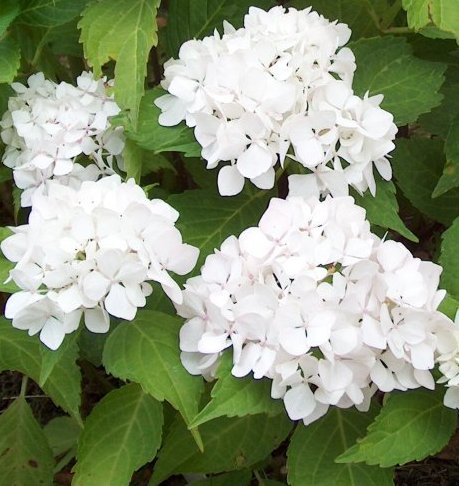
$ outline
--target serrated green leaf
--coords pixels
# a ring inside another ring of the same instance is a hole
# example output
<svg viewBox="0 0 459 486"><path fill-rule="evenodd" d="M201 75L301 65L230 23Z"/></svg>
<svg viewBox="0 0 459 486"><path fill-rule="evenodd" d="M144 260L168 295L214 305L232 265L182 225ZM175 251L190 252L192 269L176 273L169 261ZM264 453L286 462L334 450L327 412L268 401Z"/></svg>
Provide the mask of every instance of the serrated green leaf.
<svg viewBox="0 0 459 486"><path fill-rule="evenodd" d="M224 239L231 235L239 235L244 229L257 224L271 197L270 192L258 190L251 191L247 190L235 197L228 198L222 197L215 193L217 189L213 190L195 190L173 195L167 199L167 202L180 212L181 217L177 223L185 242L200 248L200 256L194 272L198 272L207 255L220 246Z"/></svg>
<svg viewBox="0 0 459 486"><path fill-rule="evenodd" d="M448 442L456 428L457 418L456 411L448 408L443 405L444 388L439 387L434 391L423 389L411 390L407 392L395 392L390 395L374 422L369 425L367 435L337 458L338 463L364 462L370 465L378 465L386 467L422 459L441 450Z"/></svg>
<svg viewBox="0 0 459 486"><path fill-rule="evenodd" d="M42 387L45 385L49 377L58 364L60 363L66 366L70 365L71 360L73 360L75 370L79 370L76 364L76 360L78 359L79 351L78 344L79 332L76 331L66 337L60 347L56 351L51 350L45 346L40 346L41 362L40 376L38 384Z"/></svg>
<svg viewBox="0 0 459 486"><path fill-rule="evenodd" d="M388 6L387 0L374 0L370 2L367 0L293 0L290 5L298 9L303 9L310 6L320 14L332 21L335 20L348 24L352 31L352 39L357 39L361 37L370 37L378 35L380 32L374 17L370 13L375 12L381 19Z"/></svg>
<svg viewBox="0 0 459 486"><path fill-rule="evenodd" d="M317 486L388 486L393 485L393 470L361 465L338 464L334 462L337 456L344 451L360 437L365 434L366 427L370 424L377 412L377 406L366 413L353 409L344 410L337 408L330 409L324 417L306 427L301 423L299 423L292 437L287 453L288 483L292 486L312 485Z"/></svg>
<svg viewBox="0 0 459 486"><path fill-rule="evenodd" d="M17 0L2 0L0 15L0 38L5 33L9 26L14 20L20 12L20 6Z"/></svg>
<svg viewBox="0 0 459 486"><path fill-rule="evenodd" d="M0 486L25 485L53 485L53 468L54 462L52 453L42 429L35 419L29 406L24 398L20 397L13 402L10 406L0 417Z"/></svg>
<svg viewBox="0 0 459 486"><path fill-rule="evenodd" d="M407 12L407 18L409 27L418 30L431 25L432 23L441 30L452 35L459 40L459 0L402 0L403 7Z"/></svg>
<svg viewBox="0 0 459 486"><path fill-rule="evenodd" d="M250 470L243 470L239 471L235 471L224 474L217 475L213 475L207 479L193 481L193 486L247 486L250 484L252 473Z"/></svg>
<svg viewBox="0 0 459 486"><path fill-rule="evenodd" d="M433 192L432 197L438 197L451 189L459 186L459 118L456 118L453 122L448 133L445 144L445 148L446 162L441 176Z"/></svg>
<svg viewBox="0 0 459 486"><path fill-rule="evenodd" d="M451 227L443 233L442 238L441 253L439 261L443 267L443 271L441 277L441 286L447 290L454 298L459 299L459 218L456 218Z"/></svg>
<svg viewBox="0 0 459 486"><path fill-rule="evenodd" d="M452 320L454 320L457 312L459 309L459 301L453 298L450 295L446 295L445 297L440 304L438 308L438 310L447 316Z"/></svg>
<svg viewBox="0 0 459 486"><path fill-rule="evenodd" d="M158 41L157 35L156 12L161 0L132 0L128 2L124 0L101 0L89 5L78 24L81 29L81 36L80 40L83 44L85 55L97 76L101 74L101 67L110 60L116 60L115 73L115 97L120 106L129 111L129 117L134 126L136 126L140 103L144 90L144 84L147 71L147 63L150 50Z"/></svg>
<svg viewBox="0 0 459 486"><path fill-rule="evenodd" d="M272 416L282 413L284 409L282 401L271 399L271 380L266 379L256 380L251 376L240 378L236 378L231 374L232 362L231 353L225 353L221 362L218 367L217 376L218 380L213 387L211 393L211 400L195 418L190 425L190 428L199 426L204 423L221 416L236 417L241 417L247 415L254 415L263 413Z"/></svg>
<svg viewBox="0 0 459 486"><path fill-rule="evenodd" d="M166 92L158 87L154 89L147 91L141 100L137 125L136 129L128 125L125 127L127 137L135 142L141 147L157 154L168 151L183 152L186 157L199 157L201 152L201 147L195 139L192 129L183 123L173 127L165 127L160 125L158 121L161 110L154 104L154 100Z"/></svg>
<svg viewBox="0 0 459 486"><path fill-rule="evenodd" d="M362 196L354 191L352 194L357 204L365 209L367 218L371 223L386 229L391 229L408 239L416 242L420 240L405 226L398 213L399 209L398 203L396 197L396 188L392 181L385 181L380 177L376 177L376 193L373 197L368 191Z"/></svg>
<svg viewBox="0 0 459 486"><path fill-rule="evenodd" d="M82 430L81 426L71 417L67 416L60 416L52 419L45 425L44 432L54 456L57 457L70 450L76 445Z"/></svg>
<svg viewBox="0 0 459 486"><path fill-rule="evenodd" d="M121 323L113 332L107 340L103 355L103 363L108 372L115 376L124 380L131 380L141 384L144 390L149 393L158 400L166 400L182 414L188 425L196 415L203 387L203 382L202 378L190 375L181 364L178 342L178 335L181 324L181 319L158 312L150 311L139 311L134 321L129 323Z"/></svg>
<svg viewBox="0 0 459 486"><path fill-rule="evenodd" d="M361 97L369 90L370 95L383 94L385 98L380 106L394 115L395 123L399 126L415 121L421 114L429 111L434 107L440 104L442 97L439 90L444 80L444 72L447 65L422 60L413 56L411 47L404 38L386 36L381 38L362 39L349 45L355 54L357 67L353 84L354 91Z"/></svg>
<svg viewBox="0 0 459 486"><path fill-rule="evenodd" d="M200 427L205 452L201 453L181 420L175 422L172 426L159 453L150 485L157 485L172 474L200 472L213 473L223 472L245 468L263 459L285 439L292 427L292 423L284 413L274 417L269 417L262 415L247 416L242 418L219 418L205 424Z"/></svg>
<svg viewBox="0 0 459 486"><path fill-rule="evenodd" d="M42 364L40 348L42 345L36 336L29 336L26 331L18 330L13 328L10 321L0 318L0 371L9 370L19 371L39 383ZM79 412L81 387L80 383L81 379L80 371L75 362L75 357L71 355L65 355L54 367L42 389L55 403L81 423Z"/></svg>
<svg viewBox="0 0 459 486"><path fill-rule="evenodd" d="M0 41L0 83L11 83L16 75L20 65L20 59L21 55L19 47L13 39L9 38L5 38Z"/></svg>
<svg viewBox="0 0 459 486"><path fill-rule="evenodd" d="M182 43L194 38L199 39L212 33L215 29L222 30L222 23L225 20L232 24L237 28L241 27L243 23L243 17L247 13L250 6L256 6L267 10L276 3L271 0L172 0L169 2L168 15L168 24L166 30L166 46L167 52L171 57L176 57Z"/></svg>
<svg viewBox="0 0 459 486"><path fill-rule="evenodd" d="M94 408L86 420L85 426L78 444L77 461L74 469L75 473L72 483L75 486L99 485L124 486L129 484L134 471L153 459L161 443L163 420L162 405L148 394L137 384L129 384L106 395Z"/></svg>
<svg viewBox="0 0 459 486"><path fill-rule="evenodd" d="M19 22L33 26L51 27L67 23L68 22L79 15L89 0L25 0L22 12L18 20Z"/></svg>
<svg viewBox="0 0 459 486"><path fill-rule="evenodd" d="M459 189L455 188L436 198L432 198L432 193L444 167L445 159L443 152L443 145L442 141L417 138L408 139L398 139L397 147L393 154L392 165L398 186L414 207L429 217L446 225L450 224L459 214Z"/></svg>

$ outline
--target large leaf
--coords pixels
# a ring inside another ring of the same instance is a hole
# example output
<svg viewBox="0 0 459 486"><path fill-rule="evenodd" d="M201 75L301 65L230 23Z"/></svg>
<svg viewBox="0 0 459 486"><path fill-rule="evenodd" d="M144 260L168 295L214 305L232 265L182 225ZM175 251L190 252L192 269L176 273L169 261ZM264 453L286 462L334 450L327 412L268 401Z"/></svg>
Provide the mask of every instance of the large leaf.
<svg viewBox="0 0 459 486"><path fill-rule="evenodd" d="M72 482L73 486L103 485L118 486L129 485L133 472L154 458L161 443L163 420L162 405L149 395L145 393L138 384L129 384L106 395L95 407L87 419L78 445L77 462L75 468L75 475Z"/></svg>
<svg viewBox="0 0 459 486"><path fill-rule="evenodd" d="M367 218L371 223L384 228L395 230L401 235L413 241L418 241L417 237L405 226L398 213L399 208L396 196L396 188L392 181L385 181L378 177L376 195L372 196L368 191L362 196L355 192L353 195L357 204L365 208L366 212Z"/></svg>
<svg viewBox="0 0 459 486"><path fill-rule="evenodd" d="M42 429L35 419L29 406L23 397L19 397L10 406L0 417L0 486L44 485L53 485L53 468L54 462L52 453Z"/></svg>
<svg viewBox="0 0 459 486"><path fill-rule="evenodd" d="M271 195L269 192L260 190L246 191L235 197L222 197L215 193L217 188L213 191L207 190L194 190L174 195L168 198L167 202L180 212L180 218L177 225L183 236L184 241L195 246L200 249L200 256L194 272L197 272L204 260L214 249L219 247L225 238L231 235L238 236L244 229L257 224L263 212L266 208Z"/></svg>
<svg viewBox="0 0 459 486"><path fill-rule="evenodd" d="M23 23L34 26L51 27L67 23L68 22L79 15L89 0L27 0L24 4L21 15L18 20Z"/></svg>
<svg viewBox="0 0 459 486"><path fill-rule="evenodd" d="M103 355L103 363L109 373L124 380L131 380L141 384L143 389L159 400L166 400L182 414L188 425L196 415L203 387L202 378L191 376L183 367L180 360L180 352L178 344L178 335L181 324L181 319L157 312L149 311L140 311L133 322L120 324L113 332L107 340Z"/></svg>
<svg viewBox="0 0 459 486"><path fill-rule="evenodd" d="M432 24L441 30L452 35L459 40L459 0L402 0L403 8L407 11L408 25L415 30L419 30L427 26L431 26Z"/></svg>
<svg viewBox="0 0 459 486"><path fill-rule="evenodd" d="M200 427L205 452L201 453L181 420L176 421L170 430L159 453L150 485L157 485L172 474L197 472L215 473L245 468L263 459L285 439L292 427L292 423L284 413L274 417L269 417L262 415L247 416L242 418L219 418L205 424Z"/></svg>
<svg viewBox="0 0 459 486"><path fill-rule="evenodd" d="M5 38L0 41L0 83L8 83L12 82L19 68L20 62L20 51L19 47L13 39L9 38Z"/></svg>
<svg viewBox="0 0 459 486"><path fill-rule="evenodd" d="M350 45L356 57L357 69L355 74L353 86L356 94L363 96L368 90L370 95L383 94L384 100L381 106L393 114L397 125L401 126L414 121L423 113L427 112L440 103L443 96L438 92L444 80L443 74L446 68L444 64L426 61L415 57L410 46L405 39L387 36L380 38L362 39Z"/></svg>
<svg viewBox="0 0 459 486"><path fill-rule="evenodd" d="M194 38L198 39L212 33L215 29L222 30L222 24L225 19L236 27L241 27L243 23L243 18L250 6L257 6L267 10L276 3L271 0L171 0L169 3L169 19L166 32L166 46L168 54L173 57L177 56L181 44L189 40Z"/></svg>
<svg viewBox="0 0 459 486"><path fill-rule="evenodd" d="M25 331L14 329L9 321L0 318L0 371L9 370L21 371L39 384L42 371L42 358L40 349L43 345L36 336L32 337ZM75 361L77 357L75 347L72 351L67 353L56 363L43 386L43 389L52 400L81 423L79 412L81 387L80 383L81 379L80 371Z"/></svg>
<svg viewBox="0 0 459 486"><path fill-rule="evenodd" d="M446 289L451 295L457 299L459 299L459 218L456 218L452 225L442 236L442 240L440 262L443 267L443 272L441 278L442 287Z"/></svg>
<svg viewBox="0 0 459 486"><path fill-rule="evenodd" d="M371 465L379 465L383 468L416 460L420 460L439 451L445 446L456 429L457 417L456 411L443 406L444 387L439 387L434 391L424 389L412 390L405 392L396 392L390 395L374 422L369 426L367 435L356 444L342 454L336 461L344 463L364 462Z"/></svg>
<svg viewBox="0 0 459 486"><path fill-rule="evenodd" d="M131 0L127 2L123 0L100 0L89 5L85 11L79 25L81 29L81 41L84 47L85 56L93 67L95 74L100 75L102 66L110 60L116 60L115 73L115 98L122 108L129 110L129 116L135 127L137 119L141 98L144 92L144 83L147 72L147 63L150 50L158 41L157 35L156 12L161 0Z"/></svg>
<svg viewBox="0 0 459 486"><path fill-rule="evenodd" d="M68 416L60 416L52 419L44 428L44 432L55 458L58 459L57 463L54 468L54 472L59 472L76 456L77 448L77 443L82 430L81 425L77 423L74 419Z"/></svg>
<svg viewBox="0 0 459 486"><path fill-rule="evenodd" d="M298 9L303 9L310 6L325 17L332 21L335 20L348 24L352 31L352 39L356 39L360 37L369 37L377 35L380 33L377 23L375 21L375 14L381 19L387 9L387 0L374 0L370 2L367 0L292 0L291 5Z"/></svg>
<svg viewBox="0 0 459 486"><path fill-rule="evenodd" d="M2 7L0 13L0 38L5 33L12 21L16 18L20 11L20 5L17 0L2 0Z"/></svg>
<svg viewBox="0 0 459 486"><path fill-rule="evenodd" d="M297 427L290 443L287 454L288 479L291 486L302 486L306 485L323 486L388 486L393 485L393 470L362 465L338 464L334 462L337 456L355 442L357 438L363 436L368 425L374 417L376 409L367 413L363 413L353 409L343 410L336 408L331 408L323 418L306 427L300 423Z"/></svg>
<svg viewBox="0 0 459 486"><path fill-rule="evenodd" d="M433 197L438 197L451 189L459 186L459 117L453 121L446 139L445 148L446 162L443 171L443 173L438 182L433 193Z"/></svg>
<svg viewBox="0 0 459 486"><path fill-rule="evenodd" d="M166 92L158 87L154 89L147 91L141 100L138 119L137 128L127 126L126 134L129 138L137 143L142 148L152 151L157 154L162 152L169 151L184 152L185 156L194 157L199 157L201 150L200 146L194 137L193 129L188 127L183 123L177 126L171 127L165 127L160 125L158 121L161 110L154 104L154 100Z"/></svg>
<svg viewBox="0 0 459 486"><path fill-rule="evenodd" d="M416 208L429 217L448 226L459 214L459 189L455 188L436 198L432 198L433 191L442 173L445 162L443 151L443 145L442 141L417 138L399 139L392 160L392 164L398 185L403 193Z"/></svg>
<svg viewBox="0 0 459 486"><path fill-rule="evenodd" d="M213 475L206 479L201 480L193 481L193 486L246 486L250 485L251 481L252 473L250 470L240 470L218 475Z"/></svg>
<svg viewBox="0 0 459 486"><path fill-rule="evenodd" d="M212 399L196 417L190 426L195 427L218 417L224 416L233 417L238 416L253 415L263 413L272 416L282 413L284 409L282 401L271 398L271 380L266 379L256 380L251 376L240 378L236 378L231 374L232 362L232 358L231 353L225 353L217 371L217 376L218 380L212 389L211 394Z"/></svg>

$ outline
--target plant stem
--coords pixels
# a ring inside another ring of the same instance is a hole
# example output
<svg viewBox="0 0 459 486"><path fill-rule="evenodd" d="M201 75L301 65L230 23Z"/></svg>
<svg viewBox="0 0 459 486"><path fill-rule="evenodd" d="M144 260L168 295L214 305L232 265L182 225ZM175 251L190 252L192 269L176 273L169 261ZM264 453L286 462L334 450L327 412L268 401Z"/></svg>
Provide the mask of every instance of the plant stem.
<svg viewBox="0 0 459 486"><path fill-rule="evenodd" d="M26 391L28 383L28 377L25 375L23 375L21 385L20 393L19 397L21 398L25 398L26 396Z"/></svg>

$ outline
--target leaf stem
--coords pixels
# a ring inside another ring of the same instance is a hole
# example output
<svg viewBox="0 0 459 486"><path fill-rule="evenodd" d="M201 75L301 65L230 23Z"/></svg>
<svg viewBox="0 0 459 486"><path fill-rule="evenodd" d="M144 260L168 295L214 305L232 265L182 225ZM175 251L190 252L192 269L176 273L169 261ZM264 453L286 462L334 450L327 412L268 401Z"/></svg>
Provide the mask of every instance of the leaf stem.
<svg viewBox="0 0 459 486"><path fill-rule="evenodd" d="M19 397L21 398L25 398L26 397L26 393L28 382L28 377L25 375L23 375L21 385L20 393Z"/></svg>

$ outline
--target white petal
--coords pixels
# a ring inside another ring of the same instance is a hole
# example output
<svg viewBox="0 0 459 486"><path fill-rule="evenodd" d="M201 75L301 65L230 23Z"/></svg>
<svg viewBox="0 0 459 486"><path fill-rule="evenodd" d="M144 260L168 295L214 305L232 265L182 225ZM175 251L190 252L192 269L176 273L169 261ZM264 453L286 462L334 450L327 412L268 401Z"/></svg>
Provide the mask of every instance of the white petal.
<svg viewBox="0 0 459 486"><path fill-rule="evenodd" d="M99 306L91 309L86 309L84 313L85 319L85 325L89 331L96 333L104 333L108 332L110 326L110 322L108 313Z"/></svg>
<svg viewBox="0 0 459 486"><path fill-rule="evenodd" d="M316 401L313 394L308 385L302 384L289 389L284 396L284 403L287 412L291 420L298 420L308 416L312 413L316 405Z"/></svg>
<svg viewBox="0 0 459 486"><path fill-rule="evenodd" d="M218 187L220 195L225 196L232 196L240 193L244 186L245 178L241 174L236 166L228 165L221 168L218 175Z"/></svg>
<svg viewBox="0 0 459 486"><path fill-rule="evenodd" d="M114 284L111 289L109 293L105 299L105 307L107 311L113 316L128 320L133 320L135 316L138 308L131 304L127 297L125 288L119 284Z"/></svg>

